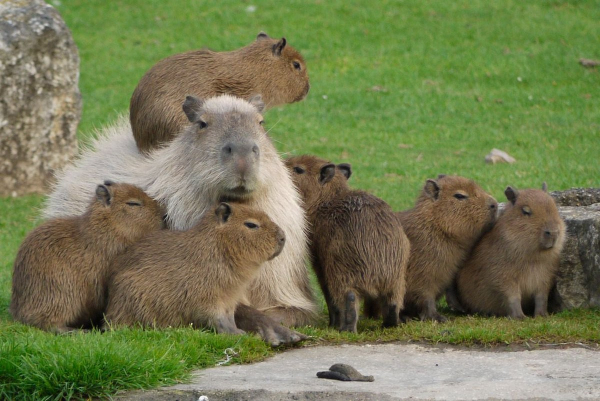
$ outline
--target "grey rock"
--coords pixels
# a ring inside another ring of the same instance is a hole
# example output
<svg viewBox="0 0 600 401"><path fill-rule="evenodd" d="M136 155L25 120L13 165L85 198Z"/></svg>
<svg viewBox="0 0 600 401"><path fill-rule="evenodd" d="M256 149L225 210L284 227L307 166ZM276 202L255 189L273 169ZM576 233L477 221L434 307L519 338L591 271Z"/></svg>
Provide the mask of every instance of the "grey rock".
<svg viewBox="0 0 600 401"><path fill-rule="evenodd" d="M585 307L600 307L600 202L592 205L579 207L572 206L568 207L559 207L559 213L566 223L567 227L567 239L561 257L561 262L556 284L551 294L550 303L551 310L555 311L565 309Z"/></svg>
<svg viewBox="0 0 600 401"><path fill-rule="evenodd" d="M60 169L77 153L76 131L81 112L81 99L78 87L79 71L79 58L77 49L69 30L56 10L40 0L1 0L0 5L0 183L0 196L13 196L43 192L52 179L54 171Z"/></svg>
<svg viewBox="0 0 600 401"><path fill-rule="evenodd" d="M572 189L561 191L554 191L549 194L555 199L558 206L588 206L596 203L600 203L600 188L570 188Z"/></svg>

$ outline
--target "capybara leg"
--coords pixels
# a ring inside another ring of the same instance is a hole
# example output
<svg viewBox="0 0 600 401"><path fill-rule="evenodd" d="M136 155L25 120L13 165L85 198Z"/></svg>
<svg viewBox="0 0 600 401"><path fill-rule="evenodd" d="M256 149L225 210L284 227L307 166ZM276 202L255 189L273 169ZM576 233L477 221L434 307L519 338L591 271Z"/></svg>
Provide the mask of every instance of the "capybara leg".
<svg viewBox="0 0 600 401"><path fill-rule="evenodd" d="M520 320L524 319L526 317L522 309L521 299L520 295L515 295L513 296L509 296L508 301L508 305L509 311L508 315L511 319ZM536 306L537 309L537 303Z"/></svg>
<svg viewBox="0 0 600 401"><path fill-rule="evenodd" d="M534 301L535 299L535 304L534 317L541 316L547 316L548 314L547 306L548 300L548 292L542 291L541 291L535 294L535 296Z"/></svg>
<svg viewBox="0 0 600 401"><path fill-rule="evenodd" d="M385 311L385 315L383 315L383 327L396 327L399 323L399 309L400 309L398 304L395 300L391 299L392 300L385 300L382 304L384 305L383 310Z"/></svg>
<svg viewBox="0 0 600 401"><path fill-rule="evenodd" d="M419 312L419 316L422 321L431 320L443 323L447 320L445 317L438 313L436 306L435 297L428 297L421 303L421 311Z"/></svg>
<svg viewBox="0 0 600 401"><path fill-rule="evenodd" d="M265 314L277 322L289 327L310 325L315 322L315 315L311 312L304 309L289 307L274 307L264 311Z"/></svg>
<svg viewBox="0 0 600 401"><path fill-rule="evenodd" d="M244 334L245 332L237 328L235 324L233 316L227 314L223 314L215 318L213 326L219 334Z"/></svg>
<svg viewBox="0 0 600 401"><path fill-rule="evenodd" d="M341 324L342 324L341 319L341 312L342 312L339 307L332 302L330 302L330 305L328 305L329 314L330 322L329 326L334 328L339 329Z"/></svg>
<svg viewBox="0 0 600 401"><path fill-rule="evenodd" d="M445 296L448 306L454 311L462 313L466 313L466 311L460 302L458 298L458 292L456 286L456 282L453 282L446 290Z"/></svg>
<svg viewBox="0 0 600 401"><path fill-rule="evenodd" d="M384 315L381 309L382 305L377 298L368 297L364 299L363 311L363 315L367 318L375 319L380 317L380 316Z"/></svg>
<svg viewBox="0 0 600 401"><path fill-rule="evenodd" d="M265 314L247 305L242 304L238 304L235 313L235 324L240 329L258 334L264 341L274 347L284 344L290 344L299 342L307 338L305 335L289 329Z"/></svg>
<svg viewBox="0 0 600 401"><path fill-rule="evenodd" d="M359 308L359 301L356 295L353 291L349 291L346 295L345 306L345 310L343 314L343 322L341 327L341 331L348 331L356 333L357 331L357 327Z"/></svg>

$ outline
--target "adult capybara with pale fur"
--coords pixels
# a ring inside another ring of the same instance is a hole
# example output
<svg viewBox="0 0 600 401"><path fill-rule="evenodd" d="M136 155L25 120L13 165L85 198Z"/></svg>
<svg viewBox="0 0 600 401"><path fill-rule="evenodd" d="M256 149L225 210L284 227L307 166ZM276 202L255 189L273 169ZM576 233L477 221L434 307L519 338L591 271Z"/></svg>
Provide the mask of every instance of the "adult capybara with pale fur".
<svg viewBox="0 0 600 401"><path fill-rule="evenodd" d="M284 247L285 237L283 231L262 212L240 204L221 203L214 212L205 214L197 225L186 231L163 230L149 235L132 246L127 252L114 260L110 269L114 274L109 282L106 315L107 324L132 326L139 323L144 326L165 327L193 326L198 327L211 326L219 333L241 334L234 321L234 312L238 303L244 300L247 287L258 272L261 265L279 254Z"/></svg>
<svg viewBox="0 0 600 401"><path fill-rule="evenodd" d="M109 265L113 258L149 232L163 227L163 212L157 203L137 187L127 184L115 184L108 181L96 187L95 198L84 214L76 217L58 218L45 222L30 233L20 247L14 265L10 312L15 320L46 330L62 332L91 327L100 323L105 306L105 294Z"/></svg>
<svg viewBox="0 0 600 401"><path fill-rule="evenodd" d="M46 217L61 216L79 209L94 190L89 185L100 173L113 180L136 183L166 208L168 227L177 230L187 230L194 226L206 212L211 213L218 201L241 201L267 214L285 232L286 246L278 257L265 263L248 289L247 296L250 306L241 304L236 311L236 325L243 330L259 332L270 343L291 341L299 336L280 324L293 325L309 324L315 318L316 308L305 264L307 252L306 222L299 195L284 164L263 127L261 113L263 105L258 96L251 102L228 95L222 95L203 101L190 96L185 100L182 113L188 116L190 124L166 146L147 155L138 151L127 120L120 120L115 126L107 128L90 150L85 151L75 163L67 168L58 176L57 183L48 199L44 213Z"/></svg>
<svg viewBox="0 0 600 401"><path fill-rule="evenodd" d="M182 95L189 94L204 99L223 94L229 94L246 99L258 94L262 96L267 108L302 100L309 92L309 80L304 59L300 53L288 45L286 39L273 39L264 33L260 33L254 42L242 48L228 52L216 52L204 49L173 55L158 62L143 76L135 89L130 102L130 118L132 130L138 147L142 152L147 152L168 142L186 126L188 121L181 112Z"/></svg>
<svg viewBox="0 0 600 401"><path fill-rule="evenodd" d="M442 322L447 319L437 312L436 301L453 281L459 268L464 262L477 241L495 223L497 211L497 201L473 181L464 177L440 175L437 179L428 179L413 209L398 213L403 228L411 243L411 253L407 268L406 283L405 309L402 313L403 318L417 316L422 320L434 320Z"/></svg>
<svg viewBox="0 0 600 401"><path fill-rule="evenodd" d="M410 249L410 245L399 221L387 203L371 194L349 188L347 181L351 174L351 166L347 164L335 164L314 156L305 155L287 159L286 163L302 196L309 223L309 237L311 260L325 297L329 309L330 325L341 330L356 332L360 303L359 296L379 301L385 311L383 323L385 327L398 325L399 313L403 306L405 290L405 275Z"/></svg>
<svg viewBox="0 0 600 401"><path fill-rule="evenodd" d="M549 293L554 282L560 259L560 255L565 239L565 225L560 217L554 200L548 195L545 183L542 190L528 189L519 191L509 186L504 192L509 201L492 230L486 234L476 246L472 254L458 274L457 285L460 302L467 311L509 317L515 319L522 319L526 316L523 311L534 305L533 316L547 316L547 305Z"/></svg>

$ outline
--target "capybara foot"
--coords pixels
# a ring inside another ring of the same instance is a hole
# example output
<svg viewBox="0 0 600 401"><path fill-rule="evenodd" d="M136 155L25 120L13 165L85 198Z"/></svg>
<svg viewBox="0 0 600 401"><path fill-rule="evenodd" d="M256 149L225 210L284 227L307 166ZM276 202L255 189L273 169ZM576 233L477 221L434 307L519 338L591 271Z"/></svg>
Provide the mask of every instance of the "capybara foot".
<svg viewBox="0 0 600 401"><path fill-rule="evenodd" d="M306 339L307 337L282 325L265 314L247 305L239 304L236 309L235 314L235 322L238 327L244 330L258 334L263 340L272 346L275 347L285 344L292 344Z"/></svg>

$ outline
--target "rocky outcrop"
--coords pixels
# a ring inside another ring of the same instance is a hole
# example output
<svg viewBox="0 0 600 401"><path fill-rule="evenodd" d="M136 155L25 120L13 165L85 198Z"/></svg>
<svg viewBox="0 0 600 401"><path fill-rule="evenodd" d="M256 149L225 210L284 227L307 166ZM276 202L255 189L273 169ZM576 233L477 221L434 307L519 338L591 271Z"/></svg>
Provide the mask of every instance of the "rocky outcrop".
<svg viewBox="0 0 600 401"><path fill-rule="evenodd" d="M556 285L552 292L550 301L551 309L555 311L565 309L584 307L600 307L600 202L589 206L567 206L559 207L559 213L566 223L568 236L562 253L559 273L557 279Z"/></svg>
<svg viewBox="0 0 600 401"><path fill-rule="evenodd" d="M558 206L588 206L596 203L600 203L600 188L572 188L568 190L551 192L550 194L555 200Z"/></svg>
<svg viewBox="0 0 600 401"><path fill-rule="evenodd" d="M69 30L56 10L40 0L1 0L0 8L0 196L13 196L44 191L53 176L54 171L62 168L77 151L76 130L81 112L81 100L78 88L79 66L78 52Z"/></svg>

